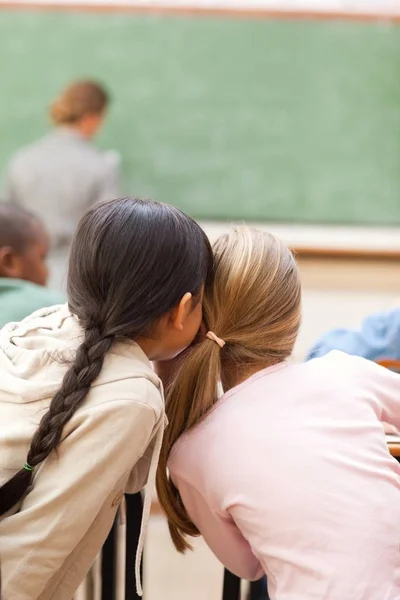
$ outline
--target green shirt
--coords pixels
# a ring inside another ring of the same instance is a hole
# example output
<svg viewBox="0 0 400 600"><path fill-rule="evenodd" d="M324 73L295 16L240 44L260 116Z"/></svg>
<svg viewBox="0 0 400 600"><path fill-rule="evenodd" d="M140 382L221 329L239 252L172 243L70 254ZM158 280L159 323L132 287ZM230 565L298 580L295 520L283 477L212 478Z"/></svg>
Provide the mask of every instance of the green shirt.
<svg viewBox="0 0 400 600"><path fill-rule="evenodd" d="M9 322L16 322L20 321L38 309L65 303L65 299L61 293L35 284L30 282L17 279L7 278L0 278L0 328Z"/></svg>

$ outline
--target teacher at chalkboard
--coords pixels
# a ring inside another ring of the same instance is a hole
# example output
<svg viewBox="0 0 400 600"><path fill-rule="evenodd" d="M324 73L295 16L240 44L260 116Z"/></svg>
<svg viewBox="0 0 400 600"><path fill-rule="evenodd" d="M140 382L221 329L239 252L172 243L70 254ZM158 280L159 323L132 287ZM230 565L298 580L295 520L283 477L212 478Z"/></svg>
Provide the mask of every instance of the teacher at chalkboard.
<svg viewBox="0 0 400 600"><path fill-rule="evenodd" d="M88 206L102 200L118 197L118 164L116 158L110 153L102 152L92 145L92 140L98 132L105 118L109 99L107 91L100 84L90 81L77 81L68 86L52 104L50 114L54 129L42 139L18 151L10 163L5 178L4 200L18 204L39 214L50 233L53 248L67 248L80 218Z"/></svg>

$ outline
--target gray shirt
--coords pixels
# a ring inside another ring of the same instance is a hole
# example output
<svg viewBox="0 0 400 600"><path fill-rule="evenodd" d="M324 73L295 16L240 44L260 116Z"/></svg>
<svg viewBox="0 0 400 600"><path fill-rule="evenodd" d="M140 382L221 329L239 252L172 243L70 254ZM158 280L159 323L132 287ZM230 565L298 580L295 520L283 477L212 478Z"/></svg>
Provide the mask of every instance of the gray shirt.
<svg viewBox="0 0 400 600"><path fill-rule="evenodd" d="M96 149L90 142L73 130L65 128L57 128L44 138L20 150L12 160L7 170L3 197L5 201L14 202L38 214L42 219L49 232L53 247L65 246L69 244L79 220L86 209L92 204L102 200L118 197L118 167L117 160L109 154Z"/></svg>

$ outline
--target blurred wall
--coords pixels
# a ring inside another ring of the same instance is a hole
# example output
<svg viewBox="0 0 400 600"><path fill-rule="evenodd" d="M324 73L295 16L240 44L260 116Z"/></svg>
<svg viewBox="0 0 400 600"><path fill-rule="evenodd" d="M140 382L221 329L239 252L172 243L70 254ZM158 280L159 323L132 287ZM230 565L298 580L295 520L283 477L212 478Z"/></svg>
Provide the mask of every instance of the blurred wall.
<svg viewBox="0 0 400 600"><path fill-rule="evenodd" d="M245 8L249 10L253 8L263 9L290 10L332 11L349 12L366 12L400 14L400 0L2 0L1 4L25 4L30 5L34 4L87 5L109 5L175 6L218 7L232 8L237 7Z"/></svg>

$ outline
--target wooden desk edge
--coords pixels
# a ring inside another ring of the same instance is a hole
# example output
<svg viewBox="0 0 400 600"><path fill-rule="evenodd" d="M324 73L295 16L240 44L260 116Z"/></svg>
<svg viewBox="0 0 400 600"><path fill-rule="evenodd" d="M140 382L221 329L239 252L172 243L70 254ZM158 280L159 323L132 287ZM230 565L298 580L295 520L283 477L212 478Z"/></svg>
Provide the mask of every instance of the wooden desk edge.
<svg viewBox="0 0 400 600"><path fill-rule="evenodd" d="M390 443L388 444L389 450L390 452L393 457L400 458L400 442L396 443Z"/></svg>

